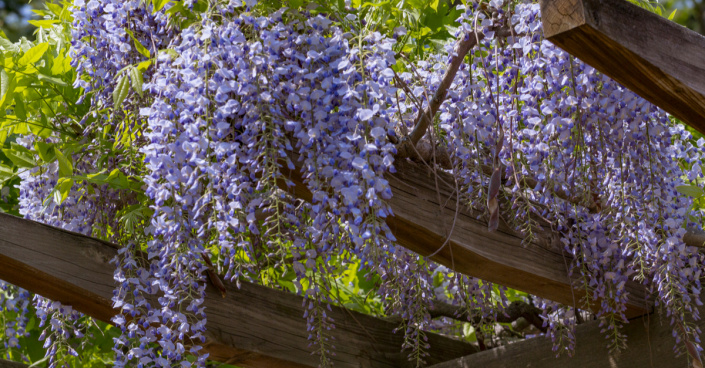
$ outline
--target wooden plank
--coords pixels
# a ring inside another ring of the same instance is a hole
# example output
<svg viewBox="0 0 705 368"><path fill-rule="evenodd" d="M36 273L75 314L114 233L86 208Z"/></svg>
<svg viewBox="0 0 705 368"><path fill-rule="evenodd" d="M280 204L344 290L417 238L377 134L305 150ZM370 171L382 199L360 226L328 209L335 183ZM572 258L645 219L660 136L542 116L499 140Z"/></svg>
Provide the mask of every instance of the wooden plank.
<svg viewBox="0 0 705 368"><path fill-rule="evenodd" d="M456 198L453 185L454 181L451 175L440 170L435 174L422 165L403 160L395 162L396 174L386 175L394 196L388 201L395 215L387 219L387 223L395 235L399 244L419 254L426 256L434 254L431 259L459 272L520 290L568 305L576 305L583 294L576 290L571 290L567 267L571 262L570 258L565 257L558 242L558 234L537 231L537 242L522 245L522 237L502 223L496 232L488 232L486 222L477 219L480 214L461 205L456 214ZM626 313L628 318L641 316L649 309L644 302L645 294L643 287L631 282L626 289L631 293ZM293 195L309 201L311 196L297 171L293 171L286 174L296 185L293 189ZM441 249L454 222L454 230L450 235L450 241ZM433 176L438 174L438 189Z"/></svg>
<svg viewBox="0 0 705 368"><path fill-rule="evenodd" d="M430 368L472 368L476 367L491 368L539 368L606 368L688 367L687 358L683 356L676 358L673 349L675 344L668 318L659 318L655 314L633 320L623 329L628 337L628 348L618 354L610 354L606 346L608 342L601 331L598 321L592 321L576 327L576 346L575 355L571 358L565 355L558 358L552 350L553 345L549 337L539 337L522 341L458 359L434 365ZM705 321L697 322L701 329L705 327Z"/></svg>
<svg viewBox="0 0 705 368"><path fill-rule="evenodd" d="M705 37L623 0L540 0L544 35L548 40L672 114L705 135Z"/></svg>
<svg viewBox="0 0 705 368"><path fill-rule="evenodd" d="M0 213L0 278L39 294L74 306L77 310L107 322L115 313L111 306L114 266L108 262L116 255L118 246L89 237ZM318 357L310 353L308 334L303 316L302 298L296 295L244 282L240 290L228 282L226 297L221 297L220 292L210 285L205 299L208 339L205 347L212 359L245 367L310 367L318 365ZM334 307L328 315L334 319L336 328L331 331L336 348L333 360L337 367L398 367L407 365L406 353L400 352L404 334L391 332L399 325L380 319ZM429 363L436 363L475 352L472 345L429 333L430 351Z"/></svg>
<svg viewBox="0 0 705 368"><path fill-rule="evenodd" d="M0 368L26 368L29 366L28 365L11 361L0 359Z"/></svg>

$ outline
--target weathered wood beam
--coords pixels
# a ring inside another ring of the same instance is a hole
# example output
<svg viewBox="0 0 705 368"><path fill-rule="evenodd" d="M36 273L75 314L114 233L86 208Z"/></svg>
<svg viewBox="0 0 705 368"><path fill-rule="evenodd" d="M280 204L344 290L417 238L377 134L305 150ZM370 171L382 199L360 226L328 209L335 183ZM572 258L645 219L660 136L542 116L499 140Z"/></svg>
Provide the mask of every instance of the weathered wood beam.
<svg viewBox="0 0 705 368"><path fill-rule="evenodd" d="M0 278L36 293L72 306L80 311L103 321L108 321L116 312L112 307L111 299L114 286L113 275L114 266L108 262L117 254L117 246L85 236L0 213ZM288 293L244 282L240 289L226 282L226 297L222 298L219 291L210 285L205 299L208 341L205 348L212 359L245 367L318 367L318 357L311 354L301 297ZM407 365L406 353L400 352L404 334L392 332L399 325L383 320L333 306L328 315L334 319L336 328L331 331L336 348L333 360L337 367L398 367ZM436 363L475 352L473 345L429 333L430 351L429 363Z"/></svg>
<svg viewBox="0 0 705 368"><path fill-rule="evenodd" d="M578 304L584 295L572 288L568 275L568 269L571 259L564 255L558 241L559 235L548 231L536 231L536 241L522 246L522 236L502 223L497 231L488 232L486 221L479 220L481 213L469 209L461 203L456 212L456 196L453 176L440 170L434 173L423 165L404 160L396 160L395 167L397 172L386 176L390 184L394 196L388 201L395 215L387 219L387 223L401 245L423 256L433 255L431 259L461 273L493 282L572 306ZM631 282L627 288L631 295L626 314L628 318L641 316L649 309L644 301L644 288ZM291 189L294 195L305 200L310 200L311 196L297 170L286 174L296 185Z"/></svg>
<svg viewBox="0 0 705 368"><path fill-rule="evenodd" d="M705 135L705 37L623 0L540 0L544 35L548 40L672 114Z"/></svg>
<svg viewBox="0 0 705 368"><path fill-rule="evenodd" d="M559 235L546 230L536 232L536 242L522 244L523 237L502 223L497 231L488 232L486 221L477 219L483 215L462 205L456 210L456 199L453 176L439 170L435 175L438 175L438 188L432 173L421 165L399 162L397 166L397 173L388 177L393 190L393 197L390 202L395 215L388 220L388 224L395 234L400 244L422 255L436 254L431 258L457 271L569 305L576 305L584 294L572 289L568 276L568 269L571 259L563 253L559 240ZM629 318L643 315L647 309L644 300L644 293L639 286L632 284L628 287L632 295L627 313ZM451 238L445 246L438 250L446 241L448 232ZM455 220L455 225L452 234L450 230Z"/></svg>
<svg viewBox="0 0 705 368"><path fill-rule="evenodd" d="M0 368L26 368L29 366L28 365L11 361L0 359Z"/></svg>
<svg viewBox="0 0 705 368"><path fill-rule="evenodd" d="M573 358L564 355L556 359L556 353L552 351L552 342L550 338L540 337L518 342L458 359L435 365L429 368L525 368L533 367L550 368L606 368L681 367L688 367L686 356L676 357L673 350L676 342L669 322L671 318L661 318L655 315L649 315L632 321L624 327L628 343L628 348L618 354L610 354L607 348L608 341L601 332L598 321L592 321L576 327L576 349ZM705 321L701 320L697 323L701 329L705 328Z"/></svg>

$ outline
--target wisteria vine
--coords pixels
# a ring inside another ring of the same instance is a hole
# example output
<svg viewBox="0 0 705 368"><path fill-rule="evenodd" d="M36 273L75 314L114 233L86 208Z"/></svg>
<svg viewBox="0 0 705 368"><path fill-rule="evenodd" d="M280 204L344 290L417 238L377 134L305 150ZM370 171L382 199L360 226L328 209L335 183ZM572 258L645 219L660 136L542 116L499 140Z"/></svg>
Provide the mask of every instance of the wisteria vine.
<svg viewBox="0 0 705 368"><path fill-rule="evenodd" d="M27 218L120 243L131 237L116 259L114 307L120 312L112 321L122 333L115 341L116 366L162 367L204 365L209 355L203 351L207 313L203 305L210 262L231 282L272 283L261 278L264 269L291 270L304 303L312 347L324 367L335 363L334 321L327 315L328 305L337 303L331 281L339 266L359 262L371 278L378 277L375 293L381 298L386 316L399 316L410 360L422 367L428 348L424 334L442 328L431 320L434 303L450 304L481 333L483 326L497 320L509 304L504 288L460 274L400 247L385 220L394 215L388 203L393 195L387 178L401 159L452 174L460 202L483 213L490 232L505 222L531 243L545 228L553 232L566 255L577 298L574 305L564 306L548 300L531 300L544 310L544 327L559 349L574 349L574 329L585 310L600 320L612 349L624 349L627 339L621 332L633 279L671 320L677 341L701 350L697 325L704 254L683 240L687 228L698 228L697 214L676 187L702 179L702 140L695 144L690 134L660 109L543 39L538 5L494 1L468 6L458 21L457 44L470 41L476 46L459 55L455 43L416 62L405 59L394 39L404 33L399 28L388 37L351 12L331 15L298 13L284 9L260 16L255 1L186 1L159 7L148 1L74 0L71 57L82 102L92 109L75 120L83 139L97 141L82 152L71 152L72 170L86 178L99 160L107 171L140 179L141 187L131 191L89 182L73 186L64 199L54 193L63 182L61 161L21 172L20 213ZM61 342L82 333L71 325L86 318L67 306L35 296L33 306L50 328L45 336L50 356L61 350ZM16 346L25 329L30 293L3 283L0 306L19 313L17 319L6 323L5 349ZM140 204L149 209L145 227L136 229L122 225L117 212ZM101 161L105 148L96 138L105 131L120 132L109 142L127 151ZM25 148L57 142L62 137L25 135L16 141ZM463 59L450 84L443 81L455 57ZM64 343L66 354L77 355L73 347Z"/></svg>

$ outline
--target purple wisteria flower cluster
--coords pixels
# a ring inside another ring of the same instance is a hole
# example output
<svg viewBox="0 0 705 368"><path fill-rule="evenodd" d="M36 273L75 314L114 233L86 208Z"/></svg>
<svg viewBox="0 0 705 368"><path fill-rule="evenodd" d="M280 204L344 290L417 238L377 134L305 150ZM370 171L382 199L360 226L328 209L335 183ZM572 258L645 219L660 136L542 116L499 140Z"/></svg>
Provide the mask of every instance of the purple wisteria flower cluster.
<svg viewBox="0 0 705 368"><path fill-rule="evenodd" d="M656 304L664 309L684 338L699 341L697 328L686 321L689 317L697 318L704 254L683 242L686 225L692 226L689 200L677 192L676 187L702 176L699 165L702 155L683 126L672 124L663 111L543 39L538 5L501 6L497 1L492 11L480 10L476 4L461 17L460 35L481 32L485 37L458 74L445 104L441 107L439 127L444 133L454 160L453 175L462 180L466 199L475 208L484 208L489 180L483 173L483 167L492 167L495 154L501 162L503 190L507 205L501 208L504 218L531 241L535 230L542 226L558 232L567 253L573 256L571 272L578 281L577 289L586 291L578 308L596 310L615 349L624 347L624 337L619 332L620 323L626 322L627 281L635 277L644 284ZM499 40L493 31L502 26L511 28L511 37ZM438 78L429 73L427 83L432 85Z"/></svg>
<svg viewBox="0 0 705 368"><path fill-rule="evenodd" d="M74 0L73 5L72 46L71 50L72 64L77 72L77 77L73 86L82 88L85 96L92 92L93 96L92 106L103 108L112 105L111 96L116 86L117 77L123 72L125 67L136 64L147 59L137 47L142 47L152 54L166 46L174 33L167 23L166 9L156 12L151 12L151 5L148 9L143 1L135 0L122 1L100 0Z"/></svg>
<svg viewBox="0 0 705 368"><path fill-rule="evenodd" d="M29 331L27 331L27 327L29 320L29 307L32 301L32 296L28 291L0 280L0 310L16 313L15 319L7 318L1 332L3 335L3 346L7 354L6 358L9 358L10 349L19 347L20 342L19 338L29 337Z"/></svg>
<svg viewBox="0 0 705 368"><path fill-rule="evenodd" d="M163 54L153 80L146 84L156 101L140 112L149 119L148 144L142 148L149 173L145 178L147 193L156 204L152 226L155 239L148 248L150 255L158 255L162 285L170 285L177 294L191 292L193 283L203 283L202 269L181 270L185 263L197 265L202 257L211 257L205 246L216 246L231 281L250 275L264 264L278 264L291 255L299 286L304 279L311 285L306 291L307 319L323 362L331 352L324 332L332 326L321 303L330 295L320 278L328 273L325 260L346 250L373 265L380 265L383 252L394 240L384 220L392 212L384 201L392 195L383 174L392 169L394 147L386 138L393 133L393 58L392 42L375 32L359 40L360 47L351 47L350 36L331 26L331 21L321 16L285 23L281 12L265 19L223 11L224 22L205 21L185 29L173 47L178 56ZM294 186L287 173L297 171L302 185L312 193L311 202L296 206L285 191ZM184 282L182 289L172 284Z"/></svg>

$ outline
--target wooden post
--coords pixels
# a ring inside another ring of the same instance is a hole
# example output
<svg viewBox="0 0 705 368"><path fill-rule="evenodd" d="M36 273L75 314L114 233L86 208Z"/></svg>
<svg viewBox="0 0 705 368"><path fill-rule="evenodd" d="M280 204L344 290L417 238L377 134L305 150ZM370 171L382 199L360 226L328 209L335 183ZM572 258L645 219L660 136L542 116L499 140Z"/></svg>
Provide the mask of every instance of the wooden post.
<svg viewBox="0 0 705 368"><path fill-rule="evenodd" d="M701 133L705 134L705 37L623 0L540 0L544 35L548 40L680 119Z"/></svg>

